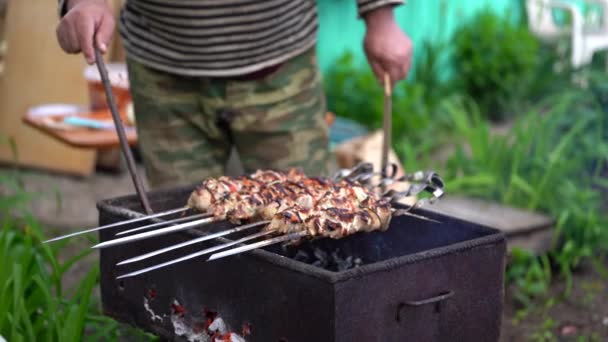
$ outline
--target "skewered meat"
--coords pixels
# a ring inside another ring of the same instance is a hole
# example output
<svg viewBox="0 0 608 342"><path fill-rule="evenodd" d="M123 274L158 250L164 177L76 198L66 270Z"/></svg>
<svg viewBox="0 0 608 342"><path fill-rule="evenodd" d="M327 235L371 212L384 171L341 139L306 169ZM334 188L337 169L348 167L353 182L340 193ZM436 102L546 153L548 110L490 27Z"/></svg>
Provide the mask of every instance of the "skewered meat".
<svg viewBox="0 0 608 342"><path fill-rule="evenodd" d="M275 230L281 233L306 232L310 237L320 236L338 238L361 231L385 230L388 226L391 218L391 206L386 200L382 200L375 192L366 188L357 182L346 179L336 182L320 177L307 177L302 173L293 169L286 173L271 171L258 171L249 177L234 178L222 177L216 180L208 180L203 183L202 190L200 188L192 194L189 203L196 203L196 208L210 212L216 219L227 219L234 223L238 223L242 220L267 220L271 221L266 230Z"/></svg>
<svg viewBox="0 0 608 342"><path fill-rule="evenodd" d="M224 176L206 179L192 194L188 200L187 205L202 212L207 212L215 202L220 200L230 193L253 193L258 192L261 186L266 183L279 182L284 182L288 180L298 181L305 178L305 175L298 169L293 168L284 173L268 170L258 170L249 177L243 177L233 178Z"/></svg>
<svg viewBox="0 0 608 342"><path fill-rule="evenodd" d="M212 189L221 189L216 192L211 191L212 188L207 188L203 194L210 194L211 200L208 207L201 208L200 201L196 208L210 212L216 219L227 219L234 223L238 223L242 220L270 220L279 212L295 206L306 208L317 206L321 208L338 208L353 209L361 205L373 204L374 193L355 182L345 180L335 183L328 179L318 178L303 178L302 174L291 173L291 177L280 177L285 175L273 171L264 173L258 171L254 176L265 175L264 180L271 180L267 183L240 177L233 186L227 185ZM191 199L203 198L198 191L191 195Z"/></svg>
<svg viewBox="0 0 608 342"><path fill-rule="evenodd" d="M217 193L207 189L193 193L190 198L189 204L196 207L199 210L212 213L215 218L222 219L227 218L234 222L237 222L244 219L256 219L266 217L271 218L277 211L265 211L268 205L272 203L271 207L279 207L283 208L292 206L296 204L307 205L312 206L312 197L308 194L308 190L298 182L289 180L285 181L271 179L270 183L265 183L255 180L239 179L239 187L234 186L231 190ZM262 216L262 212L268 213ZM240 191L236 191L237 187Z"/></svg>
<svg viewBox="0 0 608 342"><path fill-rule="evenodd" d="M339 238L359 232L363 231L386 230L389 225L392 213L390 203L382 200L368 206L346 208L323 206L318 206L311 208L293 207L278 213L274 217L265 229L270 230L276 230L281 233L285 234L303 231L310 237L320 236L334 238Z"/></svg>

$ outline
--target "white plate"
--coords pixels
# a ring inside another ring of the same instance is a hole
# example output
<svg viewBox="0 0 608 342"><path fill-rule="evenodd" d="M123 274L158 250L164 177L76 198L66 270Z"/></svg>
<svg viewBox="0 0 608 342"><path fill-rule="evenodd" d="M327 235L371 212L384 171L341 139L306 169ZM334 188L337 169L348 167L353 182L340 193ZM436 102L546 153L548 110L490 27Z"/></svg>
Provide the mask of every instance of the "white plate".
<svg viewBox="0 0 608 342"><path fill-rule="evenodd" d="M31 107L28 112L28 116L33 118L50 117L65 115L71 115L89 111L88 109L82 106L71 104L47 104L38 106Z"/></svg>

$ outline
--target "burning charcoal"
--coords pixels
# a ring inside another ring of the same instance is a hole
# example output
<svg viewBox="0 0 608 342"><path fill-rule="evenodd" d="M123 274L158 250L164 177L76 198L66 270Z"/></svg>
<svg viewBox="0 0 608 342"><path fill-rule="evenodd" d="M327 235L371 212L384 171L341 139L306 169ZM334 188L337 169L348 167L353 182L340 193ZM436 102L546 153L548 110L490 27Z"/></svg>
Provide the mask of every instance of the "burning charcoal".
<svg viewBox="0 0 608 342"><path fill-rule="evenodd" d="M358 267L362 265L362 261L361 258L357 258L354 260L354 264L355 266L353 267Z"/></svg>
<svg viewBox="0 0 608 342"><path fill-rule="evenodd" d="M176 315L172 315L171 317L171 321L173 326L174 334L177 336L184 336L188 334L189 334L190 330L185 323L184 320Z"/></svg>
<svg viewBox="0 0 608 342"><path fill-rule="evenodd" d="M192 330L188 325L186 321L184 316L186 311L184 307L180 305L180 303L175 299L171 305L171 321L175 335L180 336L186 336L190 337L194 334Z"/></svg>
<svg viewBox="0 0 608 342"><path fill-rule="evenodd" d="M252 326L251 324L246 322L242 326L242 335L244 336L251 335L252 331Z"/></svg>
<svg viewBox="0 0 608 342"><path fill-rule="evenodd" d="M209 325L218 315L217 312L209 310L210 309L204 308L203 310L203 314L205 318L205 319L209 321Z"/></svg>
<svg viewBox="0 0 608 342"><path fill-rule="evenodd" d="M353 265L346 260L336 260L336 265L337 271L343 271L351 268L352 266Z"/></svg>
<svg viewBox="0 0 608 342"><path fill-rule="evenodd" d="M331 257L332 270L337 271L343 271L350 268L351 264L348 260L348 259L349 258L345 259L340 256L340 250L336 248L331 254L332 259Z"/></svg>
<svg viewBox="0 0 608 342"><path fill-rule="evenodd" d="M314 252L313 252L315 257L322 261L327 261L327 253L322 250L318 248L315 248Z"/></svg>
<svg viewBox="0 0 608 342"><path fill-rule="evenodd" d="M148 289L147 294L147 298L151 300L153 300L157 298L157 294L156 290L151 288L152 289Z"/></svg>
<svg viewBox="0 0 608 342"><path fill-rule="evenodd" d="M352 261L352 257L350 256L345 259L342 260L337 263L338 269L338 271L344 271L349 269L353 267Z"/></svg>
<svg viewBox="0 0 608 342"><path fill-rule="evenodd" d="M193 333L200 334L206 333L207 331L207 326L206 322L196 322L195 324L194 322L192 329Z"/></svg>
<svg viewBox="0 0 608 342"><path fill-rule="evenodd" d="M312 263L312 265L320 268L325 268L326 266L322 261L318 260Z"/></svg>
<svg viewBox="0 0 608 342"><path fill-rule="evenodd" d="M172 313L175 315L182 316L186 313L186 309L182 306L175 300L171 305Z"/></svg>
<svg viewBox="0 0 608 342"><path fill-rule="evenodd" d="M214 341L215 342L246 342L246 340L242 337L234 333L227 333L215 338Z"/></svg>
<svg viewBox="0 0 608 342"><path fill-rule="evenodd" d="M330 271L339 272L358 267L362 265L362 261L361 258L351 255L347 255L339 248L329 250L326 245L325 248L319 247L310 247L308 246L288 255L295 260L309 264L313 266L325 269Z"/></svg>
<svg viewBox="0 0 608 342"><path fill-rule="evenodd" d="M298 261L308 263L310 258L308 254L302 250L298 250L294 257L293 258Z"/></svg>

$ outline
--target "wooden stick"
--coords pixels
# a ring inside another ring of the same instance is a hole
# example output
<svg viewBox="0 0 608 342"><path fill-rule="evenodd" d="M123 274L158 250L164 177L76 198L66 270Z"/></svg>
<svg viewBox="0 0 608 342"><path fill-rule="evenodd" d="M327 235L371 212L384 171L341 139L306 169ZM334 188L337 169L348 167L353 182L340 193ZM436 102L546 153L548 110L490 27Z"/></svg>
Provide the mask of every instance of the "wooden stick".
<svg viewBox="0 0 608 342"><path fill-rule="evenodd" d="M388 159L391 143L392 117L392 102L391 98L392 94L390 77L387 72L384 75L384 109L383 138L383 142L381 160L382 175L386 178L386 170L388 166ZM386 189L382 189L383 191Z"/></svg>

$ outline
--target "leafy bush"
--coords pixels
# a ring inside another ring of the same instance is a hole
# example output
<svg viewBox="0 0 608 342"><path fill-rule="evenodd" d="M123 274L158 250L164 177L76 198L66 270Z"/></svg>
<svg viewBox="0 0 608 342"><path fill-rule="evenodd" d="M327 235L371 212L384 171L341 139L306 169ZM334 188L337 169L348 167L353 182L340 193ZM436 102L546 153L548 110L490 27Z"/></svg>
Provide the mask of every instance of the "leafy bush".
<svg viewBox="0 0 608 342"><path fill-rule="evenodd" d="M517 248L513 248L510 257L510 266L507 270L505 277L507 283L512 283L516 285L513 295L516 300L528 307L532 305L532 299L547 293L552 276L549 258L545 255L538 258L531 252Z"/></svg>
<svg viewBox="0 0 608 342"><path fill-rule="evenodd" d="M519 101L524 100L527 89L534 79L535 74L538 64L539 44L525 26L515 24L507 17L500 16L489 10L480 11L469 23L462 26L453 34L453 61L457 82L464 92L475 99L480 106L481 112L493 119L502 119L520 108Z"/></svg>
<svg viewBox="0 0 608 342"><path fill-rule="evenodd" d="M588 91L571 89L567 92L552 96L537 105L515 122L514 126L506 136L491 135L489 124L483 120L474 106L454 106L446 108L456 127L455 136L460 138L456 152L448 159L444 175L448 191L494 200L504 204L547 213L556 219L557 232L562 242L551 255L570 286L571 271L582 259L606 248L601 242L608 237L608 216L601 212L602 198L596 187L602 182L601 171L605 168L608 156L608 118L593 96Z"/></svg>

